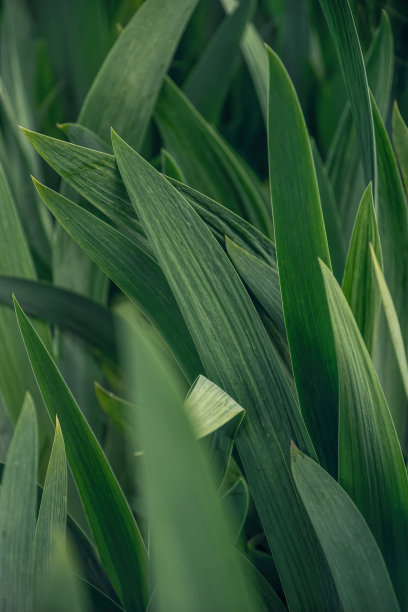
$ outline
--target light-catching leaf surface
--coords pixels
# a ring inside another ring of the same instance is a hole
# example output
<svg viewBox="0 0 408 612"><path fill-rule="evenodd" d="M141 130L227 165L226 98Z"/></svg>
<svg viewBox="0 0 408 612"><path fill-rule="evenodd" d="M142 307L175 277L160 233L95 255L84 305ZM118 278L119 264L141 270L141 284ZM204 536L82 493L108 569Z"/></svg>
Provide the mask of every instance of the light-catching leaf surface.
<svg viewBox="0 0 408 612"><path fill-rule="evenodd" d="M313 538L310 525L304 518L289 470L289 439L299 439L303 447L314 457L314 451L295 402L271 344L252 304L230 262L205 225L183 197L158 173L123 141L114 134L113 143L120 170L133 203L141 219L190 329L204 366L207 377L221 387L246 410L246 416L237 436L236 442L248 482L279 569L287 597L293 607L314 610L322 606L337 608L337 601L325 563Z"/></svg>
<svg viewBox="0 0 408 612"><path fill-rule="evenodd" d="M297 488L322 546L333 576L343 609L356 611L369 610L373 612L399 612L399 606L381 553L366 523L353 502L333 478L311 459L293 447L292 454L292 469Z"/></svg>
<svg viewBox="0 0 408 612"><path fill-rule="evenodd" d="M331 473L335 474L337 469L337 375L334 344L324 288L318 261L319 256L330 266L330 260L318 187L309 139L298 98L288 74L279 58L272 50L268 49L270 74L268 127L270 182L276 245L283 308L294 376L301 409L320 460Z"/></svg>
<svg viewBox="0 0 408 612"><path fill-rule="evenodd" d="M26 396L8 453L0 490L0 571L1 583L0 606L1 612L16 610L23 612L32 612L34 590L33 569L33 547L37 498L37 426L35 408L30 395Z"/></svg>
<svg viewBox="0 0 408 612"><path fill-rule="evenodd" d="M101 561L112 583L128 610L143 611L146 603L146 550L136 523L127 502L107 461L94 435L50 356L27 317L16 302L16 315L31 364L45 403L53 420L58 415L64 435L68 460L77 485Z"/></svg>
<svg viewBox="0 0 408 612"><path fill-rule="evenodd" d="M55 558L56 546L65 542L67 514L67 467L64 441L59 423L57 418L54 441L48 466L35 532L34 545L35 580L37 593L40 598L45 584L50 578L51 567Z"/></svg>
<svg viewBox="0 0 408 612"><path fill-rule="evenodd" d="M351 240L348 253L342 287L343 291L352 311L370 355L373 355L374 344L377 332L378 320L380 309L380 297L375 279L370 250L370 243L374 246L375 253L382 268L382 253L372 195L371 183L364 193L360 204Z"/></svg>
<svg viewBox="0 0 408 612"><path fill-rule="evenodd" d="M393 111L392 122L392 137L396 155L404 184L406 193L408 193L408 128L401 115L396 102L395 102Z"/></svg>
<svg viewBox="0 0 408 612"><path fill-rule="evenodd" d="M339 482L356 504L367 522L382 552L402 608L406 608L408 600L408 586L405 578L408 568L408 550L405 544L408 537L408 478L399 442L389 410L374 367L345 297L329 270L322 263L322 269L329 305L335 339L339 374Z"/></svg>
<svg viewBox="0 0 408 612"><path fill-rule="evenodd" d="M246 590L246 586L240 574L240 567L233 553L232 539L227 522L216 496L215 484L204 455L195 439L193 430L182 406L182 394L176 374L157 351L147 336L136 329L130 340L129 353L132 357L129 367L130 381L138 408L136 412L136 427L145 446L144 463L144 489L149 509L151 540L151 556L157 582L157 609L161 611L174 610L189 612L199 606L204 610L250 612L257 609Z"/></svg>

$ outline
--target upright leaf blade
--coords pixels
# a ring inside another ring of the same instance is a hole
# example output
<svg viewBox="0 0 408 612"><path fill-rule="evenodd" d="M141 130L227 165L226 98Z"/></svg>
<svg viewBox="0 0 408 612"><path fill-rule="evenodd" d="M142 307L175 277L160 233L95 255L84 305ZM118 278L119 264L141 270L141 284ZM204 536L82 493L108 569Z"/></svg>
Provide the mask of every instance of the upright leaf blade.
<svg viewBox="0 0 408 612"><path fill-rule="evenodd" d="M236 443L255 502L278 566L287 597L293 607L314 610L320 606L337 607L337 601L326 566L303 514L289 472L289 437L302 440L302 446L314 456L314 451L284 375L256 312L226 256L209 231L190 206L167 181L120 139L114 134L113 143L120 170L133 203L142 221L190 329L208 377L235 399L246 411L245 421L239 431Z"/></svg>
<svg viewBox="0 0 408 612"><path fill-rule="evenodd" d="M361 148L361 154L366 184L372 181L374 194L376 194L377 184L377 168L373 116L371 108L367 78L361 47L348 0L319 0L332 35L346 87L356 130L359 136L358 140Z"/></svg>
<svg viewBox="0 0 408 612"><path fill-rule="evenodd" d="M60 426L57 418L54 441L47 471L36 527L34 541L35 577L38 601L41 597L45 583L50 579L51 566L55 558L56 546L63 544L65 540L66 532L67 508L67 472L65 446Z"/></svg>
<svg viewBox="0 0 408 612"><path fill-rule="evenodd" d="M204 609L220 611L229 610L248 612L258 609L247 593L245 584L240 575L240 567L233 553L231 535L217 498L214 483L205 457L194 438L193 430L182 407L182 394L175 374L147 337L138 330L131 342L132 363L131 380L139 410L135 411L137 428L145 445L144 464L145 470L144 487L150 512L152 548L152 561L156 571L158 598L158 610L176 610L190 612L198 605Z"/></svg>
<svg viewBox="0 0 408 612"><path fill-rule="evenodd" d="M399 442L386 401L373 365L345 297L329 270L322 263L322 269L329 305L335 339L339 376L339 482L356 504L367 522L382 552L402 608L406 609L408 600L408 588L405 578L408 567L408 550L405 544L408 537L408 478Z"/></svg>
<svg viewBox="0 0 408 612"><path fill-rule="evenodd" d="M343 291L352 311L370 355L373 354L374 344L377 331L380 303L380 297L375 280L370 251L370 244L373 245L377 257L382 267L382 255L380 239L375 215L371 183L364 193L360 204L349 248L342 287Z"/></svg>
<svg viewBox="0 0 408 612"><path fill-rule="evenodd" d="M145 609L146 599L146 551L139 531L126 500L96 439L54 363L30 322L16 302L16 315L33 370L42 395L51 417L55 419L57 410L61 427L64 431L68 460L78 488L101 561L111 581L128 610L140 611Z"/></svg>
<svg viewBox="0 0 408 612"><path fill-rule="evenodd" d="M37 491L36 487L37 473L37 425L34 405L30 396L26 396L8 453L0 491L0 570L1 584L0 607L1 612L8 612L12 610L18 610L22 612L32 612L33 606L34 583L33 578L33 542L34 538Z"/></svg>
<svg viewBox="0 0 408 612"><path fill-rule="evenodd" d="M269 159L271 192L279 275L286 328L295 380L301 409L320 460L333 475L337 469L337 376L334 343L324 289L318 262L318 256L330 266L330 260L318 188L310 144L301 108L290 78L279 58L272 50L268 49L270 75L269 92Z"/></svg>
<svg viewBox="0 0 408 612"><path fill-rule="evenodd" d="M88 93L79 115L78 122L95 132L104 139L109 140L109 130L113 125L117 131L126 135L135 147L140 147L165 74L182 33L198 0L148 0L136 13L119 37L102 66Z"/></svg>
<svg viewBox="0 0 408 612"><path fill-rule="evenodd" d="M398 612L399 608L388 573L379 549L367 525L353 502L333 478L312 460L293 447L292 454L292 469L297 488L319 539L333 575L342 606L344 610L370 610L374 612L393 611Z"/></svg>

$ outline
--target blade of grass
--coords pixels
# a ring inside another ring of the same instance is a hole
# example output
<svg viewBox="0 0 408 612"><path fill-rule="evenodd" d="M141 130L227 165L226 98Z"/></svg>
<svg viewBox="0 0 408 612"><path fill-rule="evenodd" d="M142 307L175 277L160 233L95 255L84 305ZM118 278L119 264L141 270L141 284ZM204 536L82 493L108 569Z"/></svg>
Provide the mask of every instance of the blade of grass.
<svg viewBox="0 0 408 612"><path fill-rule="evenodd" d="M334 479L317 464L293 446L292 451L292 469L297 488L322 546L334 577L337 590L344 610L370 610L374 612L392 611L399 612L399 606L381 553L365 521L352 501Z"/></svg>
<svg viewBox="0 0 408 612"><path fill-rule="evenodd" d="M357 32L348 0L319 0L333 39L345 83L355 127L358 137L366 184L372 181L374 194L377 194L377 167L373 116L371 108L367 78L363 57Z"/></svg>
<svg viewBox="0 0 408 612"><path fill-rule="evenodd" d="M337 375L334 344L324 288L318 263L318 256L331 266L318 187L309 138L300 105L291 80L280 59L272 50L268 49L270 74L268 131L269 151L270 183L281 294L293 370L301 410L321 463L334 475L337 470ZM299 274L300 263L303 268Z"/></svg>
<svg viewBox="0 0 408 612"><path fill-rule="evenodd" d="M64 542L66 535L67 505L67 468L64 441L59 423L57 418L54 440L46 476L34 537L34 560L37 603L40 599L45 585L50 576L51 567L54 559L56 542Z"/></svg>
<svg viewBox="0 0 408 612"><path fill-rule="evenodd" d="M208 377L235 399L246 411L246 418L239 431L236 442L248 482L280 572L287 597L293 607L311 610L327 605L336 610L337 602L325 564L300 507L289 472L289 441L293 438L300 440L302 447L314 456L314 451L299 412L271 344L252 304L230 262L205 225L183 197L156 171L114 133L113 144L118 164L132 201L141 219L190 329Z"/></svg>
<svg viewBox="0 0 408 612"><path fill-rule="evenodd" d="M122 234L72 202L48 188L36 182L36 186L41 198L62 225L86 252L130 299L136 303L157 328L182 368L188 380L194 380L202 369L194 345L164 276L158 264Z"/></svg>
<svg viewBox="0 0 408 612"><path fill-rule="evenodd" d="M27 393L8 453L0 491L0 531L1 535L0 550L0 569L1 583L0 608L1 612L8 612L12 610L18 610L22 612L31 612L33 608L34 585L33 576L34 567L33 562L33 547L37 493L36 485L37 475L37 426L35 408L31 398Z"/></svg>
<svg viewBox="0 0 408 612"><path fill-rule="evenodd" d="M397 315L394 304L383 274L380 264L377 259L373 246L370 244L371 255L374 266L375 276L381 297L382 303L390 334L394 347L395 352L406 394L408 399L408 365L403 338Z"/></svg>
<svg viewBox="0 0 408 612"><path fill-rule="evenodd" d="M408 551L405 545L408 535L408 478L399 442L386 401L373 365L345 297L329 270L321 263L335 338L339 376L339 482L356 504L369 526L382 552L402 608L406 609L408 599L408 586L405 579L408 566Z"/></svg>
<svg viewBox="0 0 408 612"><path fill-rule="evenodd" d="M130 368L130 379L137 404L140 408L136 413L137 428L145 445L144 464L144 489L150 513L152 548L152 561L155 569L158 588L157 610L174 610L189 612L199 604L204 609L221 611L228 610L252 612L256 608L240 575L240 568L233 554L231 538L226 520L217 499L214 484L208 465L196 441L187 417L182 408L182 394L175 374L146 336L136 329L128 350L133 357Z"/></svg>
<svg viewBox="0 0 408 612"><path fill-rule="evenodd" d="M204 119L171 80L166 78L155 111L155 118L165 143L166 148L176 160L189 185L222 203L223 205L244 217L260 230L268 236L272 235L271 216L262 193L260 181L244 162L210 125Z"/></svg>
<svg viewBox="0 0 408 612"><path fill-rule="evenodd" d="M42 395L51 417L56 418L56 409L64 434L68 460L78 488L101 561L111 581L128 610L145 610L146 598L146 550L132 513L111 469L94 435L49 354L20 306L15 301L16 315L30 361Z"/></svg>
<svg viewBox="0 0 408 612"><path fill-rule="evenodd" d="M380 311L380 297L375 279L369 247L371 243L382 267L382 255L380 239L375 215L371 183L365 191L361 200L350 244L342 286L343 292L350 306L369 353L373 355Z"/></svg>
<svg viewBox="0 0 408 612"><path fill-rule="evenodd" d="M392 119L392 137L395 151L403 181L404 182L405 192L408 193L408 128L401 115L396 101L394 104Z"/></svg>

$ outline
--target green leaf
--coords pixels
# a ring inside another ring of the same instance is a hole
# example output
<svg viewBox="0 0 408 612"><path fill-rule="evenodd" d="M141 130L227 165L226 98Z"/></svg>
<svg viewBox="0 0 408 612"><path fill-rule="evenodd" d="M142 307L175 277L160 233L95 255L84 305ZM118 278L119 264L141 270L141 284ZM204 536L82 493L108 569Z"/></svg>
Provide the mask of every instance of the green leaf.
<svg viewBox="0 0 408 612"><path fill-rule="evenodd" d="M88 93L77 121L96 133L103 139L109 139L109 128L113 125L118 132L125 134L137 149L141 146L162 82L183 31L198 0L178 0L175 4L174 0L148 0L139 9L118 38L99 71Z"/></svg>
<svg viewBox="0 0 408 612"><path fill-rule="evenodd" d="M406 264L408 260L408 216L407 201L398 167L386 129L373 98L372 102L376 140L379 177L378 224L383 254L384 270L384 275L394 303L403 336L407 339L408 329L408 311L406 307L408 299L408 280ZM384 321L382 335L379 340L378 369L380 378L400 439L404 437L406 417L406 396L403 387L391 340Z"/></svg>
<svg viewBox="0 0 408 612"><path fill-rule="evenodd" d="M363 57L357 32L348 0L319 0L333 39L345 83L355 127L358 137L366 184L372 181L375 195L377 188L377 168L373 116L371 108L367 78Z"/></svg>
<svg viewBox="0 0 408 612"><path fill-rule="evenodd" d="M278 265L283 307L294 376L302 413L315 446L319 458L327 469L334 474L337 469L337 375L333 337L318 257L330 265L330 260L317 182L310 143L300 105L292 83L281 61L273 51L268 49L270 73L269 110L269 153L270 181Z"/></svg>
<svg viewBox="0 0 408 612"><path fill-rule="evenodd" d="M111 154L111 148L109 144L94 132L88 128L78 123L72 123L68 122L63 124L58 125L59 129L63 132L70 142L80 146Z"/></svg>
<svg viewBox="0 0 408 612"><path fill-rule="evenodd" d="M346 249L342 231L341 221L332 184L327 171L314 140L312 140L311 144L315 169L317 178L320 196L330 255L333 267L333 272L339 281L343 276L346 258Z"/></svg>
<svg viewBox="0 0 408 612"><path fill-rule="evenodd" d="M35 409L31 398L27 393L8 453L0 491L0 567L1 585L0 608L1 612L9 612L14 609L23 612L32 612L33 606L34 583L33 578L33 546L37 497L36 481L37 477L37 425Z"/></svg>
<svg viewBox="0 0 408 612"><path fill-rule="evenodd" d="M408 398L408 365L403 338L396 311L380 265L375 254L375 251L370 243L371 258L373 262L376 280L381 297L382 303L390 334L392 340L404 387L407 396Z"/></svg>
<svg viewBox="0 0 408 612"><path fill-rule="evenodd" d="M367 184L364 179L359 153L359 145L357 141L357 134L353 124L349 103L347 103L342 114L327 156L327 166L336 196L343 227L346 244L351 235L361 194ZM390 21L387 14L383 11L380 22L365 56L365 62L368 82L370 89L379 105L383 117L387 116L393 77L394 59L393 37Z"/></svg>
<svg viewBox="0 0 408 612"><path fill-rule="evenodd" d="M287 597L294 608L316 610L326 605L336 610L336 598L308 523L304 519L289 471L289 439L297 439L305 450L314 456L314 451L286 379L257 313L226 255L198 216L187 202L164 178L114 134L113 143L119 166L130 196L179 304L201 357L207 377L222 388L246 410L246 416L237 436L236 444L254 500L278 566ZM301 557L303 562L293 572L293 563Z"/></svg>
<svg viewBox="0 0 408 612"><path fill-rule="evenodd" d="M329 270L322 263L322 269L329 305L335 339L339 374L339 482L353 500L366 520L382 552L402 608L406 610L408 599L408 586L405 578L408 567L408 551L405 543L408 537L408 478L396 431L374 367L345 297Z"/></svg>
<svg viewBox="0 0 408 612"><path fill-rule="evenodd" d="M67 468L64 441L58 419L56 419L56 430L44 486L36 527L34 541L34 554L36 589L40 598L45 584L50 578L51 567L54 561L56 544L65 542L67 513Z"/></svg>
<svg viewBox="0 0 408 612"><path fill-rule="evenodd" d="M267 328L275 349L286 365L290 367L290 359L287 342L285 323L283 313L279 279L277 270L255 255L254 255L235 243L227 237L225 241L227 252L238 273L245 284L265 311L269 318L268 321L270 324Z"/></svg>
<svg viewBox="0 0 408 612"><path fill-rule="evenodd" d="M366 523L350 498L334 479L311 459L294 447L292 447L292 469L297 488L323 549L334 579L343 610L369 610L373 612L393 611L398 612L399 608L388 573L379 549Z"/></svg>
<svg viewBox="0 0 408 612"><path fill-rule="evenodd" d="M26 316L16 302L16 315L33 370L42 395L51 417L55 418L57 409L60 423L64 433L68 460L80 495L101 561L111 581L128 610L143 610L146 602L146 551L137 526L124 496L96 439L49 354Z"/></svg>
<svg viewBox="0 0 408 612"><path fill-rule="evenodd" d="M38 191L44 202L61 224L83 249L127 296L138 305L147 317L155 326L172 351L189 380L194 380L202 368L190 336L162 272L157 263L134 243L119 232L67 199L39 183L35 182Z"/></svg>
<svg viewBox="0 0 408 612"><path fill-rule="evenodd" d="M162 173L168 177L168 178L172 178L178 180L176 181L184 182L184 178L180 169L177 163L174 159L169 152L162 148L161 151L161 165Z"/></svg>
<svg viewBox="0 0 408 612"><path fill-rule="evenodd" d="M237 553L242 564L246 574L256 588L256 592L262 602L263 607L261 607L262 612L285 612L287 609L270 584L248 559L247 557L237 551Z"/></svg>
<svg viewBox="0 0 408 612"><path fill-rule="evenodd" d="M260 182L256 175L211 126L204 119L171 80L166 78L155 111L155 118L167 149L176 160L189 185L215 199L234 212L239 214L268 236L272 235L271 215L263 196Z"/></svg>
<svg viewBox="0 0 408 612"><path fill-rule="evenodd" d="M123 323L121 319L104 306L79 294L39 281L32 281L10 276L0 276L0 303L13 308L12 294L14 293L25 312L29 315L47 322L73 334L88 343L90 349L101 355L111 364L118 365L118 358L114 327Z"/></svg>
<svg viewBox="0 0 408 612"><path fill-rule="evenodd" d="M226 518L217 499L213 479L204 455L194 438L193 430L182 407L182 394L176 375L146 336L136 329L129 348L134 359L130 368L132 385L139 410L136 411L136 426L145 445L144 464L144 489L149 509L152 557L158 588L157 609L191 612L199 604L202 609L222 611L227 610L251 612L256 609L242 579L239 564L233 554L232 541Z"/></svg>
<svg viewBox="0 0 408 612"><path fill-rule="evenodd" d="M27 130L23 130L26 136L37 151L63 179L110 219L120 230L139 245L144 250L152 256L152 250L131 204L113 156L82 147ZM264 258L271 265L276 266L275 248L273 243L253 226L231 211L210 198L171 178L172 183L188 200L209 226L220 242L224 243L224 235L228 235L234 241Z"/></svg>
<svg viewBox="0 0 408 612"><path fill-rule="evenodd" d="M267 105L268 107L267 97L268 65L267 56L263 40L255 26L251 23L247 23L241 44L241 49L251 76L263 116L265 121L267 117ZM236 9L238 3L234 0L221 0L225 10L229 14Z"/></svg>
<svg viewBox="0 0 408 612"><path fill-rule="evenodd" d="M392 137L396 155L404 184L406 193L408 193L408 128L403 119L398 108L397 101L394 104L392 119Z"/></svg>
<svg viewBox="0 0 408 612"><path fill-rule="evenodd" d="M253 0L243 0L232 14L225 17L190 73L183 87L184 93L205 119L211 123L217 124L228 90L230 81L239 51L239 45L247 22L251 16L254 6Z"/></svg>
<svg viewBox="0 0 408 612"><path fill-rule="evenodd" d="M367 184L364 178L359 153L359 145L357 141L357 134L353 124L349 103L347 103L342 114L327 156L327 167L337 199L339 211L342 221L344 235L347 244L351 235L361 195ZM393 37L390 21L387 14L383 10L380 22L365 56L365 61L368 83L384 118L387 116L393 78L394 58Z"/></svg>
<svg viewBox="0 0 408 612"><path fill-rule="evenodd" d="M381 266L382 266L382 255L380 239L375 215L371 183L365 191L361 200L349 248L342 288L366 345L368 351L372 356L376 337L380 307L380 298L373 268L369 245L372 244Z"/></svg>
<svg viewBox="0 0 408 612"><path fill-rule="evenodd" d="M35 397L36 387L19 333L14 314L4 308L0 308L0 392L2 400L12 420L16 422L23 402L25 393L28 388ZM13 275L33 279L37 277L29 249L18 215L17 209L13 198L2 166L0 164L0 226L2 230L2 237L0 243L0 274L7 275ZM44 338L45 327L42 332Z"/></svg>

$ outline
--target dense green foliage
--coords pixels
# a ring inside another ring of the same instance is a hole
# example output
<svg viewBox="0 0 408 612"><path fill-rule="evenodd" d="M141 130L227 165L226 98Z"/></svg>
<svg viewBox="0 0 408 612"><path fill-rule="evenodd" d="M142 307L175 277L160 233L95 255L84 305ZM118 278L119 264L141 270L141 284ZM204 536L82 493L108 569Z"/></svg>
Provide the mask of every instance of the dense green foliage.
<svg viewBox="0 0 408 612"><path fill-rule="evenodd" d="M2 0L0 12L0 612L408 612L408 479L407 475L408 335L408 12L405 0L391 0L385 5L368 0Z"/></svg>

